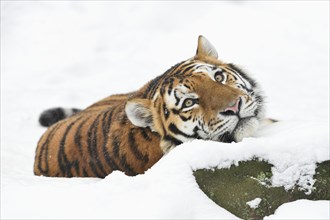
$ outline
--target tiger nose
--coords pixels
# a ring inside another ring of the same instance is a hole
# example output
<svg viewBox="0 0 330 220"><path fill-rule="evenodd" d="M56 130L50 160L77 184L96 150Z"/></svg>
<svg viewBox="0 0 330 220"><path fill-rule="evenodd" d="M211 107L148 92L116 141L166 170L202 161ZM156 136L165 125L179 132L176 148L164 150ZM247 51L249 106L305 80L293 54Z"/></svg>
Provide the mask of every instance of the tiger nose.
<svg viewBox="0 0 330 220"><path fill-rule="evenodd" d="M233 101L229 103L228 107L224 109L225 110L219 113L226 115L230 115L237 114L239 112L240 102L240 98L239 98L235 100L233 100Z"/></svg>

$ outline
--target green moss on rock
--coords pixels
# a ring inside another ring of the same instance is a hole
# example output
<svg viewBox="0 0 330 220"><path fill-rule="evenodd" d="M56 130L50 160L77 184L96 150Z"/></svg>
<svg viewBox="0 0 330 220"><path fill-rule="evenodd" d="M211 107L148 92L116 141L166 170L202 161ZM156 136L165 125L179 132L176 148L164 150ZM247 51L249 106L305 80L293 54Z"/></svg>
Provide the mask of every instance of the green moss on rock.
<svg viewBox="0 0 330 220"><path fill-rule="evenodd" d="M208 170L204 169L195 171L194 174L197 182L202 191L217 204L239 217L245 219L261 219L265 216L273 214L278 207L284 203L300 199L321 200L330 200L330 161L326 161L318 165L314 178L316 181L314 185L315 189L310 195L308 195L296 188L287 192L283 187L271 187L270 180L272 173L270 164L264 161L254 160L249 161L240 162L238 166L232 166L228 169L222 169ZM259 197L262 199L259 205L255 210L245 203Z"/></svg>

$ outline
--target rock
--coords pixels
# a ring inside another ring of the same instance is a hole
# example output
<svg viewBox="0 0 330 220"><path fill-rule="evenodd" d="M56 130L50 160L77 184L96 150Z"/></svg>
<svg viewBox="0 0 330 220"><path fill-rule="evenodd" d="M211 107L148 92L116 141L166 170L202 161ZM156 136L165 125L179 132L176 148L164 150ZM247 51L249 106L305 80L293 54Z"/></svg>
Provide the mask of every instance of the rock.
<svg viewBox="0 0 330 220"><path fill-rule="evenodd" d="M272 165L266 162L255 159L250 161L240 162L238 166L232 166L228 169L220 169L210 170L204 169L195 171L194 175L201 190L212 200L220 206L226 209L238 217L245 219L261 219L265 216L272 215L281 204L301 199L318 200L330 200L330 161L326 161L318 164L314 178L316 181L314 184L314 189L311 194L307 195L296 187L294 189L287 191L282 187L272 187L270 179L272 175L271 169ZM262 199L256 208L251 208L247 203L257 198Z"/></svg>

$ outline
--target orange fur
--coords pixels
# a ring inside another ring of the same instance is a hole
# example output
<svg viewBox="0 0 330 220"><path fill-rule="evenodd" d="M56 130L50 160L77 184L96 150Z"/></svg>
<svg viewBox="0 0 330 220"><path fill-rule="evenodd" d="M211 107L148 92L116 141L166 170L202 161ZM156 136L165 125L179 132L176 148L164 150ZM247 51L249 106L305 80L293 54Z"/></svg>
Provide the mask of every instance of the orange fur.
<svg viewBox="0 0 330 220"><path fill-rule="evenodd" d="M116 169L122 170L128 175L135 175L143 172L149 168L162 157L163 153L159 147L160 138L158 134L154 133L147 129L142 129L146 136L143 137L141 129L137 128L129 122L125 114L124 107L127 100L127 96L117 97L119 96L111 96L100 101L83 111L69 118L59 122L49 128L39 141L35 159L34 171L36 175L55 176L77 176L104 177ZM133 146L128 145L128 136L131 129L133 129L133 136L137 143L145 143L132 151ZM116 138L119 139L117 145L114 143ZM150 141L144 141L147 136ZM110 119L112 124L107 124ZM61 168L61 163L63 163L64 168ZM113 149L115 145L118 149ZM81 149L78 148L81 144Z"/></svg>

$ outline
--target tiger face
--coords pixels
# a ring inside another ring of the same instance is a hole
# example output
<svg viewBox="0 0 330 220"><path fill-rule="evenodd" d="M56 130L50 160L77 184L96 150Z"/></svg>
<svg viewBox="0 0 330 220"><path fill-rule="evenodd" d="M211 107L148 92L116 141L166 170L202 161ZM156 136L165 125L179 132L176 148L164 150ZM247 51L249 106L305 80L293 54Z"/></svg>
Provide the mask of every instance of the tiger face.
<svg viewBox="0 0 330 220"><path fill-rule="evenodd" d="M259 121L263 118L263 97L261 91L255 81L241 70L232 64L227 64L217 59L218 57L217 52L211 44L202 36L200 36L196 55L192 58L185 61L173 67L149 83L147 88L143 89L144 93L142 97L133 97L127 103L125 109L128 119L135 125L141 127L148 127L159 134L161 138L161 148L166 153L179 144L185 142L195 139L213 140L223 142L239 142L245 137L249 137L255 132L259 125Z"/></svg>

